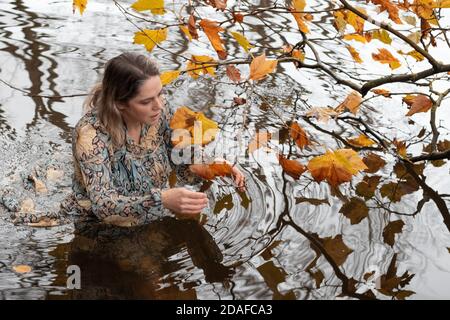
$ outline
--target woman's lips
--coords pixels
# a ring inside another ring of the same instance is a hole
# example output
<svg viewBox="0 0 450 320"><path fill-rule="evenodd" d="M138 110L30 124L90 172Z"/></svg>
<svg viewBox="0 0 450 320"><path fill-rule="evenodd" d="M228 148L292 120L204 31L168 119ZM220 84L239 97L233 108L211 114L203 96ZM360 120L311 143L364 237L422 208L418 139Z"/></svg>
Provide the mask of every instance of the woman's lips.
<svg viewBox="0 0 450 320"><path fill-rule="evenodd" d="M160 115L160 113L159 113L155 115L150 117L151 120L156 120Z"/></svg>

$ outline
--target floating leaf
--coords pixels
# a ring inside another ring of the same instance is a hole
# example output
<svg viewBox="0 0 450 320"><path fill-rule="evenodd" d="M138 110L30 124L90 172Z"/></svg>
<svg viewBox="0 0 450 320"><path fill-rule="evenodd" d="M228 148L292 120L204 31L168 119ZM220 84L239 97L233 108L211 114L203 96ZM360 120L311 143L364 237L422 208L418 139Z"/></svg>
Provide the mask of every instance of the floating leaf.
<svg viewBox="0 0 450 320"><path fill-rule="evenodd" d="M304 33L308 33L309 29L305 21L305 14L300 11L304 11L306 4L305 0L292 0L292 5L289 9L297 23L299 30Z"/></svg>
<svg viewBox="0 0 450 320"><path fill-rule="evenodd" d="M232 31L231 34L236 40L244 49L248 53L250 49L254 47L255 46L251 45L247 38L243 35L241 33L235 32Z"/></svg>
<svg viewBox="0 0 450 320"><path fill-rule="evenodd" d="M292 160L284 158L283 155L279 154L278 157L279 162L285 173L297 180L306 170L306 167L300 163L296 160Z"/></svg>
<svg viewBox="0 0 450 320"><path fill-rule="evenodd" d="M151 52L156 45L166 40L167 34L167 30L168 29L165 28L161 29L154 30L146 29L142 30L144 31L139 31L135 33L134 39L134 43L137 44L142 44L146 47L147 51Z"/></svg>
<svg viewBox="0 0 450 320"><path fill-rule="evenodd" d="M399 10L398 6L389 0L370 0L372 3L380 6L380 12L387 11L391 20L398 24L402 24L402 22L399 17Z"/></svg>
<svg viewBox="0 0 450 320"><path fill-rule="evenodd" d="M308 164L308 169L315 180L318 181L326 180L330 185L335 187L340 184L351 180L353 175L357 174L361 170L367 169L367 167L356 152L350 149L340 149L336 151L327 151L325 155L313 158Z"/></svg>
<svg viewBox="0 0 450 320"><path fill-rule="evenodd" d="M398 68L402 65L401 64L398 59L393 56L387 49L382 48L377 50L380 52L371 54L374 60L384 64L389 64L390 68L393 70Z"/></svg>
<svg viewBox="0 0 450 320"><path fill-rule="evenodd" d="M187 25L181 25L179 26L181 31L187 36L189 41L191 41L193 38L190 32L189 33L189 29Z"/></svg>
<svg viewBox="0 0 450 320"><path fill-rule="evenodd" d="M189 170L195 174L207 180L211 180L219 176L230 176L232 173L232 167L227 163L215 163L211 164L193 164L189 166Z"/></svg>
<svg viewBox="0 0 450 320"><path fill-rule="evenodd" d="M159 15L161 15L165 13L164 6L164 0L139 0L132 4L131 8L135 9L137 11L143 11L150 10L152 14Z"/></svg>
<svg viewBox="0 0 450 320"><path fill-rule="evenodd" d="M223 45L223 41L220 37L218 33L226 30L221 27L220 27L217 21L214 21L206 19L202 19L199 23L199 24L207 36L211 43L213 47L216 51L220 59L226 59L227 55L226 49Z"/></svg>
<svg viewBox="0 0 450 320"><path fill-rule="evenodd" d="M229 78L234 82L237 83L241 81L241 75L239 69L237 68L233 65L227 65L226 68L226 73Z"/></svg>
<svg viewBox="0 0 450 320"><path fill-rule="evenodd" d="M268 143L272 136L270 132L264 131L258 131L254 138L253 139L249 144L248 149L248 153L250 154L254 152L256 150L260 148L267 148Z"/></svg>
<svg viewBox="0 0 450 320"><path fill-rule="evenodd" d="M359 34L346 34L348 35L344 35L343 38L345 40L349 40L347 41L354 40L363 43L367 43L367 39L363 36Z"/></svg>
<svg viewBox="0 0 450 320"><path fill-rule="evenodd" d="M356 49L349 45L346 46L346 47L350 53L355 62L360 63L364 62L363 61L360 57L359 53L356 50Z"/></svg>
<svg viewBox="0 0 450 320"><path fill-rule="evenodd" d="M328 122L331 117L335 117L340 114L333 109L328 107L312 107L314 108L310 108L306 113L306 116L315 118L322 122Z"/></svg>
<svg viewBox="0 0 450 320"><path fill-rule="evenodd" d="M253 59L250 65L250 72L249 79L251 79L255 81L260 80L264 78L270 73L274 72L277 65L277 60L267 60L264 52L263 54Z"/></svg>
<svg viewBox="0 0 450 320"><path fill-rule="evenodd" d="M395 220L397 221L392 221L388 223L388 225L384 228L383 232L383 236L384 242L392 247L393 247L395 240L395 234L400 233L401 233L404 225L404 222L401 220Z"/></svg>
<svg viewBox="0 0 450 320"><path fill-rule="evenodd" d="M172 71L168 71L161 73L160 77L163 86L168 84L172 82L179 77L181 71L179 70L176 70Z"/></svg>
<svg viewBox="0 0 450 320"><path fill-rule="evenodd" d="M356 193L360 196L362 196L367 200L373 197L378 186L381 177L379 176L374 176L368 177L370 176L365 176L363 180L359 183L356 186L356 190L355 188Z"/></svg>
<svg viewBox="0 0 450 320"><path fill-rule="evenodd" d="M290 126L290 132L289 130L290 135L295 142L299 148L303 149L304 147L309 145L310 143L309 139L305 131L301 128L297 122L293 122Z"/></svg>
<svg viewBox="0 0 450 320"><path fill-rule="evenodd" d="M370 34L373 39L376 39L386 44L390 45L392 42L392 40L389 34L386 30L382 29L377 29L379 30L372 31Z"/></svg>
<svg viewBox="0 0 450 320"><path fill-rule="evenodd" d="M385 97L391 97L390 91L383 89L372 89L371 91L376 94L381 95L383 95Z"/></svg>
<svg viewBox="0 0 450 320"><path fill-rule="evenodd" d="M378 155L374 153L369 153L363 160L364 164L367 166L367 170L363 170L368 173L374 173L386 165L386 161L383 159Z"/></svg>
<svg viewBox="0 0 450 320"><path fill-rule="evenodd" d="M355 146L363 147L367 147L372 145L375 144L375 141L374 141L363 134L360 134L358 137L349 139L347 141L351 144Z"/></svg>
<svg viewBox="0 0 450 320"><path fill-rule="evenodd" d="M330 204L328 200L329 199L321 199L311 198L297 197L296 200L296 204L307 202L308 203L317 206L323 204L331 205Z"/></svg>
<svg viewBox="0 0 450 320"><path fill-rule="evenodd" d="M32 271L32 268L30 266L26 265L17 265L12 267L13 271L14 271L18 273L27 273Z"/></svg>
<svg viewBox="0 0 450 320"><path fill-rule="evenodd" d="M195 18L192 13L189 17L188 24L188 29L189 33L193 39L198 39L198 33L196 27L196 23Z"/></svg>
<svg viewBox="0 0 450 320"><path fill-rule="evenodd" d="M87 0L73 0L73 13L75 13L75 10L78 9L81 15L82 15L84 11L86 8L87 4Z"/></svg>
<svg viewBox="0 0 450 320"><path fill-rule="evenodd" d="M172 118L170 122L170 126L173 130L178 129L184 129L188 130L192 138L191 142L194 144L200 144L204 145L209 143L214 140L218 130L218 126L216 122L205 117L202 112L195 112L191 110L187 107L184 106L177 109ZM180 141L173 141L172 142L176 147Z"/></svg>
<svg viewBox="0 0 450 320"><path fill-rule="evenodd" d="M408 96L404 97L403 101L411 107L409 111L406 115L406 116L410 116L416 113L425 112L429 111L432 108L433 104L432 100L427 96L423 95L418 95L416 96Z"/></svg>
<svg viewBox="0 0 450 320"><path fill-rule="evenodd" d="M346 110L347 110L355 114L357 113L362 102L362 98L360 94L358 92L354 91L353 90L346 98L335 110L335 111L340 113Z"/></svg>
<svg viewBox="0 0 450 320"><path fill-rule="evenodd" d="M337 235L337 236L333 238L329 237L322 239L320 239L327 253L331 256L335 263L339 266L343 264L347 258L353 251L352 249L348 248L344 242L343 241L342 235Z"/></svg>
<svg viewBox="0 0 450 320"><path fill-rule="evenodd" d="M216 214L220 213L223 209L230 210L232 209L234 205L233 203L233 199L231 194L226 194L218 200L217 201L213 210L214 214Z"/></svg>
<svg viewBox="0 0 450 320"><path fill-rule="evenodd" d="M349 219L350 219L352 225L360 223L362 220L368 216L369 208L368 210L367 206L364 201L358 198L354 197L347 202L342 206L339 212L341 213Z"/></svg>
<svg viewBox="0 0 450 320"><path fill-rule="evenodd" d="M217 62L212 57L201 55L192 55L192 59L187 62L187 68L188 73L192 78L197 79L200 74L208 74L212 76L213 78L215 75L215 69L217 65Z"/></svg>

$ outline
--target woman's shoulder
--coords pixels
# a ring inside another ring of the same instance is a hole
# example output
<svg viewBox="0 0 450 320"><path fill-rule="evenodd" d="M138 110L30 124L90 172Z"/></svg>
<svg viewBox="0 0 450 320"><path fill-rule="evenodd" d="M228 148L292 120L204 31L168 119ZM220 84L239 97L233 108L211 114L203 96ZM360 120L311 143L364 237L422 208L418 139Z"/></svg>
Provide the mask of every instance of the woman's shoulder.
<svg viewBox="0 0 450 320"><path fill-rule="evenodd" d="M100 134L107 135L107 131L106 129L102 124L95 109L91 109L86 112L80 119L75 126L75 131L78 133L89 131L91 133L95 131L95 133Z"/></svg>

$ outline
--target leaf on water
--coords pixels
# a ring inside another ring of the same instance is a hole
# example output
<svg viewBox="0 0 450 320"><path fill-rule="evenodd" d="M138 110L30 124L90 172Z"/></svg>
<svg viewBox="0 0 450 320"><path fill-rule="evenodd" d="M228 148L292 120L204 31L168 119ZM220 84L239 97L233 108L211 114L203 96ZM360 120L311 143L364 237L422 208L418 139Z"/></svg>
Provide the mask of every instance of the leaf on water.
<svg viewBox="0 0 450 320"><path fill-rule="evenodd" d="M320 199L312 198L296 197L296 204L302 203L306 203L304 202L317 206L322 204L326 204L330 206L328 199Z"/></svg>
<svg viewBox="0 0 450 320"><path fill-rule="evenodd" d="M391 96L390 91L383 89L372 89L371 91L376 94L379 95L384 95L382 96L386 97L390 98Z"/></svg>
<svg viewBox="0 0 450 320"><path fill-rule="evenodd" d="M273 295L272 299L275 300L296 299L295 294L291 291L285 294L281 294L278 289L278 285L285 282L287 274L282 268L278 267L272 261L268 261L257 268L258 272L260 273L267 285L272 291Z"/></svg>
<svg viewBox="0 0 450 320"><path fill-rule="evenodd" d="M351 198L349 202L345 203L344 204L341 208L339 212L341 213L349 219L350 219L351 225L360 223L362 220L368 216L369 209L367 207L364 201L358 198L355 197Z"/></svg>
<svg viewBox="0 0 450 320"><path fill-rule="evenodd" d="M356 152L350 149L340 149L335 151L327 151L325 155L313 158L308 164L308 169L315 180L319 182L325 180L332 186L336 187L338 185L342 183L351 181L353 175L357 174L361 170L367 169L367 167Z"/></svg>
<svg viewBox="0 0 450 320"><path fill-rule="evenodd" d="M383 231L383 236L384 242L392 247L394 247L393 246L395 242L395 236L397 233L401 233L404 225L404 222L401 220L395 220L397 221L392 221L387 224Z"/></svg>
<svg viewBox="0 0 450 320"><path fill-rule="evenodd" d="M214 214L216 214L220 213L223 209L230 210L232 209L234 205L232 196L231 194L227 194L219 199L216 203L214 209Z"/></svg>
<svg viewBox="0 0 450 320"><path fill-rule="evenodd" d="M232 173L232 168L229 164L225 163L213 163L211 164L193 164L189 166L189 170L193 173L207 180L211 180L219 176L230 176Z"/></svg>
<svg viewBox="0 0 450 320"><path fill-rule="evenodd" d="M410 116L414 114L422 112L426 112L430 110L432 108L433 104L432 100L427 96L423 95L418 95L416 96L407 96L403 98L403 100L406 104L410 106L410 109L406 115L406 116Z"/></svg>
<svg viewBox="0 0 450 320"><path fill-rule="evenodd" d="M258 131L255 136L249 144L248 147L248 153L250 154L254 152L256 150L260 148L264 148L268 149L268 143L272 136L270 132L264 131Z"/></svg>
<svg viewBox="0 0 450 320"><path fill-rule="evenodd" d="M355 188L356 193L360 196L362 196L367 200L373 197L378 186L381 178L380 176L374 176L368 177L370 176L365 176L363 180L359 183L356 186L356 190Z"/></svg>
<svg viewBox="0 0 450 320"><path fill-rule="evenodd" d="M380 6L380 12L387 11L391 20L398 24L402 24L402 21L400 20L399 13L399 9L397 5L389 0L370 0L372 3Z"/></svg>
<svg viewBox="0 0 450 320"><path fill-rule="evenodd" d="M283 155L279 154L278 155L278 159L280 164L283 169L284 172L295 179L299 179L302 174L306 171L306 167L296 160L294 160L286 159Z"/></svg>
<svg viewBox="0 0 450 320"><path fill-rule="evenodd" d="M241 203L240 201L241 206L245 208L246 209L248 209L249 205L251 201L251 199L246 195L248 194L244 191L237 190L237 192L241 199Z"/></svg>
<svg viewBox="0 0 450 320"><path fill-rule="evenodd" d="M249 79L256 81L259 80L263 79L270 73L274 72L276 68L278 60L267 60L264 52L263 54L253 59L250 65L250 72Z"/></svg>
<svg viewBox="0 0 450 320"><path fill-rule="evenodd" d="M144 29L143 31L139 31L135 33L134 40L133 44L140 44L144 45L147 50L147 51L151 52L156 45L163 42L167 37L167 28L162 28L164 29L149 30L151 29Z"/></svg>
<svg viewBox="0 0 450 320"><path fill-rule="evenodd" d="M347 110L356 115L359 109L362 102L362 97L358 92L354 91L353 90L339 106L335 108L335 112L341 113Z"/></svg>
<svg viewBox="0 0 450 320"><path fill-rule="evenodd" d="M232 30L231 34L239 44L240 45L244 48L244 50L248 53L250 49L254 47L255 46L251 45L247 38L245 36L238 32L233 32Z"/></svg>
<svg viewBox="0 0 450 320"><path fill-rule="evenodd" d="M331 117L335 117L339 115L340 114L333 109L328 107L312 107L314 108L310 108L306 113L306 117L313 117L322 122L328 122Z"/></svg>
<svg viewBox="0 0 450 320"><path fill-rule="evenodd" d="M362 134L361 134L357 137L348 139L347 141L354 146L365 147L371 146L376 143L376 142L369 138L366 135Z"/></svg>
<svg viewBox="0 0 450 320"><path fill-rule="evenodd" d="M346 47L350 53L355 62L360 63L364 62L363 61L360 56L358 51L353 47L349 45L346 46Z"/></svg>
<svg viewBox="0 0 450 320"><path fill-rule="evenodd" d="M346 34L348 35L344 35L343 38L345 40L349 40L347 41L354 40L363 43L367 43L367 38L359 34Z"/></svg>
<svg viewBox="0 0 450 320"><path fill-rule="evenodd" d="M319 288L325 277L324 276L321 270L320 269L315 272L312 272L310 273L314 279L316 284L316 288Z"/></svg>
<svg viewBox="0 0 450 320"><path fill-rule="evenodd" d="M193 39L198 39L198 33L197 31L195 18L193 14L192 13L189 17L188 24L188 29L189 33Z"/></svg>
<svg viewBox="0 0 450 320"><path fill-rule="evenodd" d="M82 16L84 11L86 8L87 4L87 0L73 0L73 12L74 14L77 8Z"/></svg>
<svg viewBox="0 0 450 320"><path fill-rule="evenodd" d="M347 258L353 251L353 250L347 247L343 240L342 235L338 235L333 238L329 237L322 239L318 238L322 243L326 251L332 258L337 265L340 266L345 262Z"/></svg>
<svg viewBox="0 0 450 320"><path fill-rule="evenodd" d="M380 29L370 32L370 36L374 39L376 39L386 44L390 45L392 42L392 40L389 34L386 30L382 29Z"/></svg>
<svg viewBox="0 0 450 320"><path fill-rule="evenodd" d="M272 252L272 250L282 243L284 241L279 240L275 240L277 241L273 241L268 247L267 246L261 254L262 257L266 260L270 260L274 256Z"/></svg>
<svg viewBox="0 0 450 320"><path fill-rule="evenodd" d="M181 31L185 34L189 41L192 41L193 38L189 30L189 27L186 25L180 25L179 27Z"/></svg>
<svg viewBox="0 0 450 320"><path fill-rule="evenodd" d="M309 29L305 21L306 19L306 15L300 11L304 11L304 9L306 5L306 1L304 0L292 0L292 5L289 9L297 23L299 30L304 33L308 33Z"/></svg>
<svg viewBox="0 0 450 320"><path fill-rule="evenodd" d="M310 143L309 139L305 131L301 128L297 122L293 122L290 126L290 132L289 130L290 135L300 149L303 149L304 147L309 145Z"/></svg>
<svg viewBox="0 0 450 320"><path fill-rule="evenodd" d="M213 47L216 51L218 55L219 59L226 59L227 55L226 49L223 45L223 40L220 38L219 33L225 31L225 29L219 26L218 22L216 21L206 19L202 19L199 23L200 26L203 30L210 41Z"/></svg>
<svg viewBox="0 0 450 320"><path fill-rule="evenodd" d="M226 8L227 4L227 0L210 0L206 2L211 5L213 7L222 11L224 11Z"/></svg>
<svg viewBox="0 0 450 320"><path fill-rule="evenodd" d="M192 59L187 62L187 71L190 76L194 79L198 78L200 74L211 75L213 78L215 75L215 69L217 66L217 62L211 57L203 55L192 55Z"/></svg>
<svg viewBox="0 0 450 320"><path fill-rule="evenodd" d="M143 11L150 10L152 14L159 15L161 15L165 13L164 6L164 0L139 0L137 1L131 5L131 8L135 9L137 11Z"/></svg>
<svg viewBox="0 0 450 320"><path fill-rule="evenodd" d="M191 110L186 106L182 106L176 110L170 122L170 128L174 130L179 129L183 129L188 130L191 136L191 143L205 145L209 143L215 139L218 130L218 126L216 122L207 118L202 112L195 112ZM177 147L180 142L186 142L184 141L176 141L172 140L173 145Z"/></svg>
<svg viewBox="0 0 450 320"><path fill-rule="evenodd" d="M160 76L163 87L164 86L169 84L179 77L181 71L179 70L176 70L172 71L168 71L162 72Z"/></svg>
<svg viewBox="0 0 450 320"><path fill-rule="evenodd" d="M27 265L16 265L12 267L13 271L17 272L18 273L27 273L32 271L32 267L31 267Z"/></svg>
<svg viewBox="0 0 450 320"><path fill-rule="evenodd" d="M407 148L406 143L407 142L398 140L395 138L393 141L393 143L395 146L397 150L398 155L399 155L404 158L407 158Z"/></svg>
<svg viewBox="0 0 450 320"><path fill-rule="evenodd" d="M386 161L376 154L371 152L363 159L363 161L367 167L364 171L368 173L375 173L385 166L386 165Z"/></svg>
<svg viewBox="0 0 450 320"><path fill-rule="evenodd" d="M373 59L383 64L389 64L390 67L393 71L401 66L401 64L398 59L393 56L387 49L381 48L379 50L378 48L378 53L373 53L372 56Z"/></svg>
<svg viewBox="0 0 450 320"><path fill-rule="evenodd" d="M229 78L235 83L237 83L241 81L241 75L239 69L237 68L233 65L227 65L226 68L226 73Z"/></svg>

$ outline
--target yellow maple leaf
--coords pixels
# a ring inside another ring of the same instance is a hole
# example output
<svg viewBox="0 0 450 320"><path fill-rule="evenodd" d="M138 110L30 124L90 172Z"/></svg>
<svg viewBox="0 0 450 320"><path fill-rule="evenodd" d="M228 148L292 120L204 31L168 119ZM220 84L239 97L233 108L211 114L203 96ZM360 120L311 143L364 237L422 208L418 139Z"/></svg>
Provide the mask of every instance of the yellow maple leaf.
<svg viewBox="0 0 450 320"><path fill-rule="evenodd" d="M75 10L78 9L81 15L82 15L85 9L86 9L87 3L88 0L73 0L73 13L75 13Z"/></svg>
<svg viewBox="0 0 450 320"><path fill-rule="evenodd" d="M162 84L162 85L166 85L170 83L175 80L179 76L181 71L180 70L177 70L173 71L168 71L161 73L160 77Z"/></svg>
<svg viewBox="0 0 450 320"><path fill-rule="evenodd" d="M351 181L353 175L357 174L359 171L367 169L367 167L359 156L354 150L348 149L341 149L334 151L327 151L325 155L316 157L310 160L307 167L315 181L321 181L326 180L331 186L335 187L342 183Z"/></svg>
<svg viewBox="0 0 450 320"><path fill-rule="evenodd" d="M357 137L348 139L347 141L351 144L355 146L366 147L375 144L375 141L374 141L363 134L361 134Z"/></svg>
<svg viewBox="0 0 450 320"><path fill-rule="evenodd" d="M197 79L200 74L209 74L214 77L215 75L215 68L217 65L216 60L215 60L211 57L203 55L192 55L192 59L191 60L187 62L187 69L188 73L192 78Z"/></svg>
<svg viewBox="0 0 450 320"><path fill-rule="evenodd" d="M188 38L190 42L193 38L189 31L189 28L185 25L180 25L180 28L184 34L188 37Z"/></svg>
<svg viewBox="0 0 450 320"><path fill-rule="evenodd" d="M144 11L149 10L153 13L151 14L161 15L165 13L164 6L164 0L139 0L134 3L133 3L131 7L136 10L139 11Z"/></svg>
<svg viewBox="0 0 450 320"><path fill-rule="evenodd" d="M146 29L142 30L144 31L139 31L135 33L134 39L134 43L137 44L142 44L146 47L147 51L151 52L156 45L166 40L167 36L167 30L168 29L165 28L161 29L154 30Z"/></svg>
<svg viewBox="0 0 450 320"><path fill-rule="evenodd" d="M381 48L380 48L378 53L373 53L372 56L374 60L384 64L389 64L390 68L393 70L398 68L402 65L401 64L398 59L393 56L387 49Z"/></svg>
<svg viewBox="0 0 450 320"><path fill-rule="evenodd" d="M274 72L275 69L277 65L277 60L267 60L264 52L263 54L253 59L250 65L250 72L249 79L251 79L255 81L260 80L264 78L270 73Z"/></svg>
<svg viewBox="0 0 450 320"><path fill-rule="evenodd" d="M236 32L231 32L231 34L236 40L244 49L247 52L249 52L249 49L254 47L255 46L251 45L247 38L240 33Z"/></svg>
<svg viewBox="0 0 450 320"><path fill-rule="evenodd" d="M346 47L348 51L349 51L355 62L360 63L364 62L363 61L360 56L358 51L353 47L349 45L346 46Z"/></svg>
<svg viewBox="0 0 450 320"><path fill-rule="evenodd" d="M214 140L216 135L218 131L218 126L216 122L207 118L202 112L195 112L191 110L186 106L182 106L176 110L170 122L170 127L174 130L179 129L183 129L188 130L191 136L190 144L198 144L205 145L209 143ZM181 142L172 140L173 145L179 147L184 147L186 144L178 144Z"/></svg>

